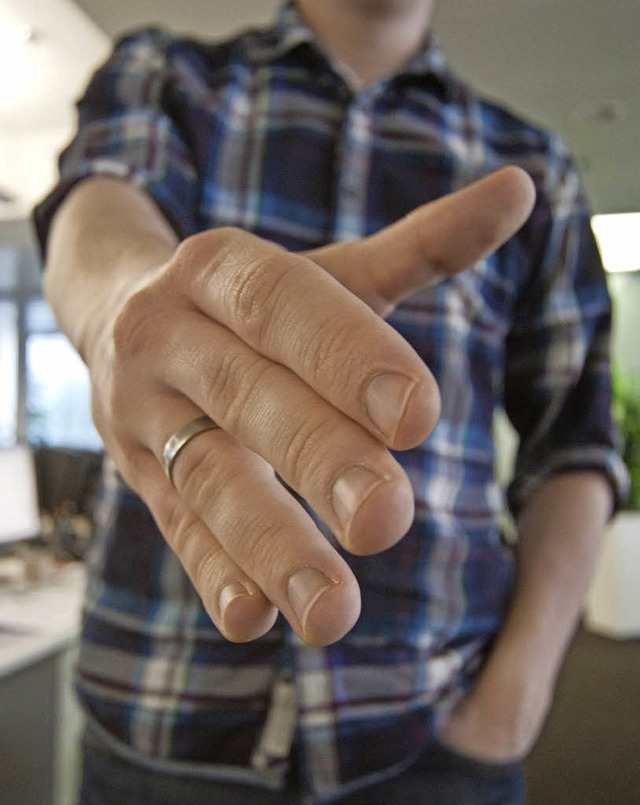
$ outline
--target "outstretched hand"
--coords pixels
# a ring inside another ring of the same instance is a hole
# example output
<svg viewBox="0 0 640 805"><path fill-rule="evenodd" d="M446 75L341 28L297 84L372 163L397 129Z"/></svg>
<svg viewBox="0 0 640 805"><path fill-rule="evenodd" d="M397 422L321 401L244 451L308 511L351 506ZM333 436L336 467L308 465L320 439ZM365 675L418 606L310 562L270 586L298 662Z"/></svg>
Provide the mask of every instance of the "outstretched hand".
<svg viewBox="0 0 640 805"><path fill-rule="evenodd" d="M114 317L106 349L93 351L94 411L98 427L123 476L148 504L160 528L190 576L212 620L231 641L248 641L268 631L280 610L303 640L320 646L338 640L354 625L360 613L359 587L350 569L276 477L276 473L311 505L349 552L364 555L388 549L406 533L413 519L413 494L408 478L387 449L411 449L427 437L439 419L439 398L436 383L417 353L383 320L405 296L473 264L496 249L522 225L531 210L534 195L531 181L520 169L506 168L448 197L427 205L370 238L295 255L254 236L231 229L206 231L183 242L169 261L139 284ZM195 437L176 458L173 475L175 488L166 480L159 458L170 435L204 412L221 427Z"/></svg>

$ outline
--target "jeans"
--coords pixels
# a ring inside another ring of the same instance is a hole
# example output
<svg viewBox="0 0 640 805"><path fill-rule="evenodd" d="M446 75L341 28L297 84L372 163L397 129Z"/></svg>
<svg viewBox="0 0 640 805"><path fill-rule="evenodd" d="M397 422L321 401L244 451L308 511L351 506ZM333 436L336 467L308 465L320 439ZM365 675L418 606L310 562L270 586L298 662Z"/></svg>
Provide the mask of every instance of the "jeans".
<svg viewBox="0 0 640 805"><path fill-rule="evenodd" d="M524 769L522 763L492 764L460 755L440 745L433 745L423 752L412 766L394 778L332 801L337 805L416 805L423 803L430 805L525 805ZM135 765L111 753L109 749L88 741L85 746L81 791L78 805L208 805L300 805L303 801L293 781L285 791L276 792L239 784L215 782L163 774Z"/></svg>

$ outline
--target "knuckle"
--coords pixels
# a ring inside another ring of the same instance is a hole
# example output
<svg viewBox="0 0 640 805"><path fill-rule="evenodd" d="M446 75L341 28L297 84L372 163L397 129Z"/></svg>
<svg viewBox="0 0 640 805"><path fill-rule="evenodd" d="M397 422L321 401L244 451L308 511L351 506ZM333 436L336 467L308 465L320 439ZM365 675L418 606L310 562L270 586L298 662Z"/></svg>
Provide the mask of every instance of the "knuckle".
<svg viewBox="0 0 640 805"><path fill-rule="evenodd" d="M234 470L233 461L225 462L224 475L220 470L207 451L195 450L195 444L186 447L182 452L180 459L182 463L180 487L181 493L195 512L215 511L218 506L218 502L225 489L226 485L233 482L237 474Z"/></svg>
<svg viewBox="0 0 640 805"><path fill-rule="evenodd" d="M206 410L223 413L218 418L224 419L225 429L236 433L241 427L241 422L250 415L255 397L260 393L262 377L269 369L258 355L253 360L245 354L230 352L217 354L206 364L207 368L201 375L202 392Z"/></svg>
<svg viewBox="0 0 640 805"><path fill-rule="evenodd" d="M251 234L234 227L219 227L195 234L183 240L177 249L169 267L169 271L174 281L191 290L191 295L197 299L199 294L204 293L209 289L212 283L216 283L226 292L225 284L231 282L240 269L251 265L256 259L256 245L258 238Z"/></svg>
<svg viewBox="0 0 640 805"><path fill-rule="evenodd" d="M178 248L169 270L172 277L194 299L211 292L212 286L233 330L241 328L250 343L259 343L285 293L287 276L297 263L297 258L278 245L233 227L222 227L188 237Z"/></svg>
<svg viewBox="0 0 640 805"><path fill-rule="evenodd" d="M270 254L261 253L259 257L253 254L253 259L244 262L242 270L234 272L230 277L226 290L226 301L231 320L240 323L250 343L261 343L265 338L272 323L283 323L273 315L275 311L282 309L286 291L287 280L294 266L291 256L279 249Z"/></svg>
<svg viewBox="0 0 640 805"><path fill-rule="evenodd" d="M337 382L338 387L344 388L343 382L357 374L357 368L362 366L362 354L354 360L354 346L359 345L359 339L354 336L354 322L335 318L326 320L314 336L306 339L300 347L300 360L305 372L314 385L321 385L325 389L330 382L329 388Z"/></svg>
<svg viewBox="0 0 640 805"><path fill-rule="evenodd" d="M245 360L237 365L235 382L233 386L233 398L229 400L228 411L232 425L240 431L243 420L248 422L263 414L267 414L274 410L274 396L277 400L277 410L284 409L284 401L279 399L279 392L282 370L279 365L265 360L260 356L256 356L251 364Z"/></svg>
<svg viewBox="0 0 640 805"><path fill-rule="evenodd" d="M176 554L196 589L205 603L211 591L216 589L218 580L224 569L221 565L224 559L224 555L217 542L204 537L204 532L202 524L192 512L181 505L172 506L164 526L165 536L172 549Z"/></svg>
<svg viewBox="0 0 640 805"><path fill-rule="evenodd" d="M123 358L144 354L157 346L159 338L163 330L156 292L149 287L136 292L126 300L114 321L112 333L113 346L116 356Z"/></svg>
<svg viewBox="0 0 640 805"><path fill-rule="evenodd" d="M302 491L309 490L326 470L326 446L335 436L335 423L326 418L319 420L302 422L294 431L289 431L284 442L282 464L287 475L287 481L295 488Z"/></svg>
<svg viewBox="0 0 640 805"><path fill-rule="evenodd" d="M282 564L282 546L287 525L278 516L274 509L259 506L248 507L246 503L247 477L253 466L252 459L244 454L226 454L223 462L216 460L205 452L197 458L191 457L181 471L180 493L191 509L205 522L230 558L251 575L256 574L271 583ZM214 551L199 557L191 572L207 583L215 575L218 558ZM184 523L177 522L177 527L182 535L178 542L184 542Z"/></svg>
<svg viewBox="0 0 640 805"><path fill-rule="evenodd" d="M196 529L197 522L193 514L186 507L179 505L169 506L163 526L164 535L171 547L181 559L185 565L185 568L190 574L194 568L187 566L188 562L186 561L187 547L191 542L191 537Z"/></svg>
<svg viewBox="0 0 640 805"><path fill-rule="evenodd" d="M208 591L216 589L218 578L220 574L220 566L221 552L219 548L216 544L212 544L197 557L192 567L187 569L196 589L204 596Z"/></svg>
<svg viewBox="0 0 640 805"><path fill-rule="evenodd" d="M277 589L286 566L286 551L282 546L286 546L290 536L285 525L276 521L273 515L264 516L253 519L249 536L244 546L244 552L250 551L249 562L263 589L272 592Z"/></svg>
<svg viewBox="0 0 640 805"><path fill-rule="evenodd" d="M195 281L202 272L206 274L215 270L219 262L224 261L226 255L233 253L235 249L234 245L242 240L243 234L240 230L230 227L221 227L197 233L186 238L180 243L175 252L171 265L171 272L180 278Z"/></svg>
<svg viewBox="0 0 640 805"><path fill-rule="evenodd" d="M420 209L406 216L406 221L414 224L406 228L407 237L412 237L414 241L411 251L420 256L421 266L426 278L428 272L436 277L445 276L448 272L448 265L450 256L437 238L433 234L429 227L416 225L420 222Z"/></svg>
<svg viewBox="0 0 640 805"><path fill-rule="evenodd" d="M174 548L193 583L204 601L218 586L220 578L224 573L227 559L219 543L207 533L201 521L193 517L193 522L188 521L182 531L180 549Z"/></svg>

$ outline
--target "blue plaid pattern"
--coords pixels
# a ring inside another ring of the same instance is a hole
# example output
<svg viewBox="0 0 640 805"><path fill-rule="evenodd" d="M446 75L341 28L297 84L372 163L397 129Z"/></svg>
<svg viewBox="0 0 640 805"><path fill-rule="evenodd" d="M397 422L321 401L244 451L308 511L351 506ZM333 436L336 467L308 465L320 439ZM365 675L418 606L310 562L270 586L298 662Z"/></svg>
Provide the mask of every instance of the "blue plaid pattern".
<svg viewBox="0 0 640 805"><path fill-rule="evenodd" d="M363 587L363 614L352 633L328 649L303 646L280 620L269 635L249 645L230 645L214 630L179 564L158 533L147 510L109 467L99 515L99 534L92 549L78 688L89 714L119 749L143 763L198 776L278 785L282 768L254 769L251 764L277 676L285 670L295 677L299 709L297 743L303 779L312 800L319 802L405 765L437 733L439 717L475 678L486 648L498 628L512 590L514 558L500 531L507 498L495 476L494 414L503 407L520 435L517 472L507 496L514 511L546 476L567 469L596 469L606 474L619 497L625 472L613 444L608 363L609 299L577 173L561 140L473 93L449 69L432 41L399 75L356 92L324 57L292 4L287 4L273 28L214 45L178 39L154 29L126 37L94 77L79 105L79 132L61 159L61 182L35 215L42 240L56 206L77 180L99 174L120 176L147 190L182 238L209 227L232 224L299 251L372 233L424 203L459 188L505 164L519 164L533 176L539 195L531 220L497 254L436 287L414 295L396 310L390 321L420 353L439 381L443 400L442 418L432 436L418 448L398 455L415 488L416 518L408 537L379 557L347 557Z"/></svg>

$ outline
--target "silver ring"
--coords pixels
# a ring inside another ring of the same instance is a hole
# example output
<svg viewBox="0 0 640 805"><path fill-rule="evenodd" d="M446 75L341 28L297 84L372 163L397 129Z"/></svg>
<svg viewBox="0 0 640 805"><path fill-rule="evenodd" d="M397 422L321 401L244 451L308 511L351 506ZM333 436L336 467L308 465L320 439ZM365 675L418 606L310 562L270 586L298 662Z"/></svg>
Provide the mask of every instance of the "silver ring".
<svg viewBox="0 0 640 805"><path fill-rule="evenodd" d="M164 471L171 484L175 486L173 478L173 466L178 455L187 443L202 432L219 428L220 426L207 416L203 415L187 423L169 438L164 445L162 456L162 463Z"/></svg>

